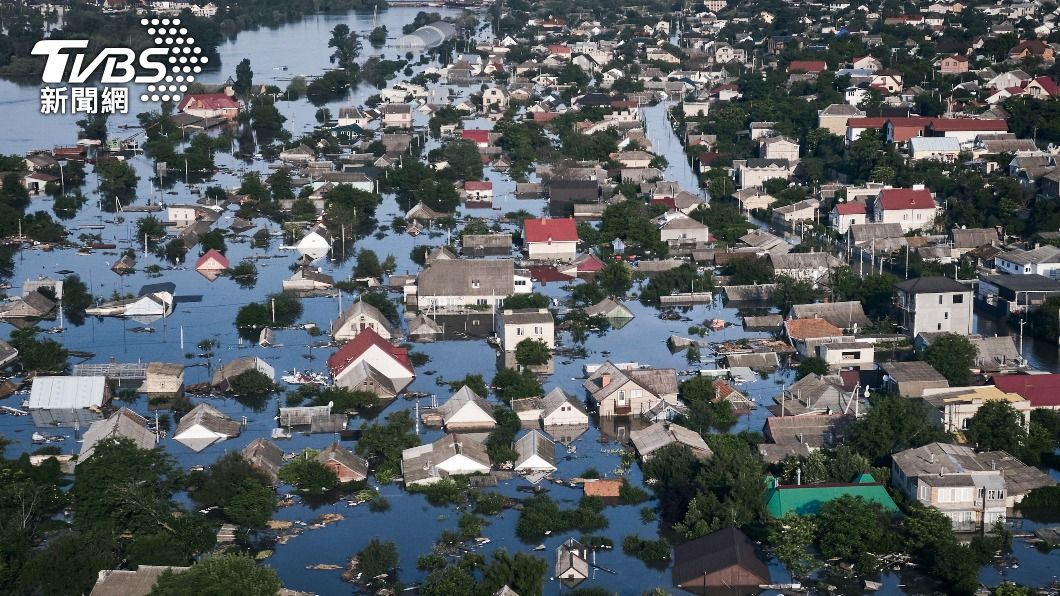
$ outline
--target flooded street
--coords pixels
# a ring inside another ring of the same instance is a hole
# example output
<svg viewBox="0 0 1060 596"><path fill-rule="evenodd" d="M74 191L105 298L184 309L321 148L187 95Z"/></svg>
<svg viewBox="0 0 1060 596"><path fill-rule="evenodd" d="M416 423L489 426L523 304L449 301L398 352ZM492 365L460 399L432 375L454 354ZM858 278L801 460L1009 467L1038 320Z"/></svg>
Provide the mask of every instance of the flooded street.
<svg viewBox="0 0 1060 596"><path fill-rule="evenodd" d="M117 248L80 256L75 249L45 251L26 249L16 256L12 295L26 278L61 277L64 270L76 271L98 297L137 291L143 284L174 282L179 303L171 316L145 325L128 319L88 317L81 326L68 323L55 338L71 350L93 353L88 362L172 362L186 365L185 385L208 381L213 366L244 356L259 356L281 373L299 368L322 372L334 348L312 348L310 335L302 328L276 331L274 346L266 348L240 339L233 321L239 307L279 291L298 255L274 236L268 249L251 248L248 231L239 242L229 237L227 258L234 264L251 257L259 270L255 287L243 289L226 276L211 282L190 267L176 267L144 252L133 236L140 213L126 213L124 222L115 224L115 214L99 212L94 198L67 224L73 240L82 232L98 233ZM309 521L323 513L342 514L344 521L304 533L277 547L265 561L277 570L286 587L323 594L349 593L352 587L339 579L339 572L306 569L319 563L343 565L375 536L396 542L401 556L400 580L406 584L421 582L427 573L416 569L416 557L428 552L444 530L455 530L460 513L452 507L432 507L423 495L407 493L396 483L376 487L391 503L390 511L374 514L366 506L348 507L344 500L314 509L301 503L279 510L275 519ZM662 320L657 309L626 301L636 317L624 327L587 338L585 359L554 358L555 371L541 382L546 391L556 387L583 398L583 366L608 360L684 370L690 368L683 353L671 353L664 340L671 335L688 336L688 327L719 318L729 325L706 336L708 342L771 337L768 333L745 332L740 312L717 301L678 310L681 320ZM201 77L204 83L224 82L244 56L250 58L257 82L285 87L295 75L315 75L330 67L328 37L335 24L345 23L364 37L375 25L387 25L392 40L420 9L394 7L378 14L355 12L345 15L317 15L278 28L244 32L218 49L224 66ZM2 153L17 153L73 143L76 118L39 115L39 86L0 81L0 109L6 122L0 134ZM430 357L408 390L449 398L449 390L439 382L480 373L488 382L498 369L498 353L483 340L415 344L413 349ZM185 469L206 464L259 438L271 439L283 393L262 404L245 404L231 398L207 400L235 420L247 419L242 435L195 453L168 437L159 444ZM629 438L629 423L594 423L572 443L575 449L558 463L557 478L573 478L591 468L611 477L622 459L615 447ZM619 573L598 572L580 587L602 588L625 595L671 586L670 569L653 569L618 548L598 553L598 564ZM668 159L665 178L679 182L685 190L704 193L666 116L670 103L642 108L653 150ZM410 259L412 248L444 244L447 230L431 230L416 237L394 233L357 239L356 248L396 257L398 274L420 270ZM795 379L793 370L782 369L738 386L759 407L740 417L732 432L761 430L774 396ZM494 183L494 208L461 210L461 215L494 219L509 211L543 212L546 201L515 199L515 183L507 174L487 169L484 177ZM1042 554L1017 540L1015 550L1021 566L1004 573L1026 584L1043 585L1060 575L1060 554ZM629 533L655 538L663 529L640 520L640 505L606 507L609 526L596 534L609 537L618 546ZM518 511L508 510L491 519L483 532L491 541L478 549L485 554L499 548L529 553L538 545L520 541L514 534ZM140 154L131 160L140 176L137 206L151 202L192 203L197 199L182 182L163 192L150 186L151 161ZM327 329L351 296L306 298L300 322ZM35 430L31 417L0 416L0 434L11 441L8 456L37 449L30 439ZM315 127L315 106L303 101L277 103L295 137ZM259 160L250 167L227 154L218 154L216 163L229 171L220 173L209 183L231 188L239 185L239 174L249 167L265 172L268 165ZM338 438L329 434L297 434L277 444L287 453L324 448ZM133 97L129 115L110 119L111 138L136 134L117 127L136 124L135 114L155 108ZM354 260L325 257L318 262L323 272L340 281L353 277ZM358 105L379 90L362 83L345 98L326 104L334 115L341 106ZM120 277L110 269L125 248L138 250L136 273ZM386 195L375 216L382 226L404 214L394 195ZM582 490L546 483L550 495L565 508L577 504ZM1045 370L1057 370L1056 347L1035 346L1031 362ZM881 594L911 593L903 576L884 573ZM541 553L552 575L554 548L574 533L548 535ZM494 489L511 498L526 497L517 488L528 483L518 477ZM80 450L73 429L49 429L68 438L59 445L65 454ZM362 59L375 54L394 59L405 54L389 46L375 50L365 41ZM210 362L198 357L197 343L207 338L219 343ZM557 298L568 294L558 283L535 283L535 291ZM783 567L773 559L769 566L776 584L791 581ZM416 407L415 400L398 398L382 414ZM52 211L52 199L36 196L29 211ZM716 368L717 353L704 347L700 368ZM441 438L443 431L419 428L423 444ZM982 581L997 584L1000 571L985 567ZM227 230L236 211L228 210L214 226ZM1006 333L981 319L977 327L983 334ZM147 400L142 396L128 406L149 416ZM279 233L278 223L257 218L256 227ZM13 395L0 404L18 408L26 395ZM547 595L565 591L557 581L545 581ZM639 486L642 474L635 464L629 471L631 481ZM574 345L569 333L556 333L559 344ZM489 120L465 123L467 127L493 128ZM158 277L144 273L149 264L163 268ZM85 194L96 188L96 176L89 174ZM359 417L349 424L356 429L367 422ZM401 313L400 294L389 294ZM417 124L426 124L426 115L416 114ZM78 228L103 223L103 230ZM456 10L430 8L447 16ZM41 330L59 323L44 321Z"/></svg>

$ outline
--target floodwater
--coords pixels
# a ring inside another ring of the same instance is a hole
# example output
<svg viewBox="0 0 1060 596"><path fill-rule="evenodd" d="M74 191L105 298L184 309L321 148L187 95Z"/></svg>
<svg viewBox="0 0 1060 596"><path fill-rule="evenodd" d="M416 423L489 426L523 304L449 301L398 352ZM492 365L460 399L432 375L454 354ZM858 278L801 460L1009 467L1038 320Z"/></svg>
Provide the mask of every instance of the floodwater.
<svg viewBox="0 0 1060 596"><path fill-rule="evenodd" d="M186 384L208 380L208 364L195 356L199 340L212 339L219 343L212 365L246 355L259 355L279 371L310 368L322 372L330 349L310 348L309 335L302 329L277 331L275 347L265 348L239 340L233 322L237 308L278 290L297 254L280 248L278 238L266 249L252 249L248 243L228 240L228 257L233 263L254 257L260 275L256 287L243 290L226 277L210 283L192 269L175 268L141 253L135 274L121 278L108 269L123 249L138 246L133 238L137 213L128 213L120 225L91 203L69 225L76 237L78 225L105 223L102 240L118 244L118 249L78 257L74 250L24 251L17 257L12 285L67 269L76 271L101 296L137 290L143 284L164 281L176 283L178 296L203 298L181 302L171 317L150 323L151 333L137 331L143 324L119 319L88 319L82 326L66 326L59 338L69 349L93 352L92 362L164 361L186 363ZM296 537L264 561L276 569L287 587L324 594L348 592L337 571L308 570L305 566L320 563L343 564L374 536L396 541L401 557L400 579L407 584L422 581L424 574L415 569L415 559L428 551L443 531L455 528L459 513L450 507L436 507L392 484L377 488L392 504L388 513L372 513L364 506L348 508L344 501L314 509L299 504L279 511L276 518L308 521L325 512L341 513L346 520ZM251 59L256 81L284 85L294 74L315 74L329 66L327 42L331 28L341 21L365 35L376 24L386 24L393 37L418 9L394 8L379 14L318 15L275 29L246 32L220 48L223 68L204 77L205 82L222 82L245 55ZM556 386L581 396L582 365L607 360L688 369L684 354L671 354L664 341L670 334L687 335L687 326L718 318L734 324L707 337L710 342L760 336L741 331L737 310L716 303L684 309L684 321L661 320L657 311L629 301L636 318L625 326L585 341L589 356L583 360L555 359L555 372L542 381L546 390ZM5 154L71 143L75 119L38 115L38 88L0 81L0 107L5 117L0 146ZM490 380L497 369L497 353L483 341L444 341L414 347L431 358L409 390L449 396L435 378L456 379L475 372ZM255 438L270 437L281 395L255 408L227 398L209 401L236 420L247 418L243 435L195 453L167 438L160 445L184 467L209 464L224 453L240 449ZM621 464L612 442L628 437L628 428L612 423L592 427L573 442L576 452L559 462L558 478L576 477L590 466L609 476ZM599 553L598 564L618 573L599 572L585 584L624 594L638 594L651 588L671 586L669 570L655 570L618 550ZM644 109L653 149L668 158L667 176L693 192L697 181L665 116L665 105ZM446 236L440 231L415 238L397 234L359 239L355 246L396 256L399 272L416 270L408 255L414 246L442 244ZM517 208L540 214L544 201L514 199L514 184L505 174L489 171L486 176L494 181L497 209L465 209L464 214L488 218ZM610 526L601 532L619 545L628 534L657 535L659 527L641 522L638 505L606 508ZM1005 572L1025 583L1042 585L1051 580L1059 559L1018 545L1019 568ZM480 550L487 553L496 548L527 552L537 545L520 542L513 534L518 512L507 511L492 519L483 533L493 541ZM142 177L138 204L163 198L170 203L192 202L195 197L179 182L166 196L149 186L150 161L139 156L131 161ZM302 321L326 328L350 297L305 299ZM0 433L14 442L8 449L12 455L31 450L32 419L0 415ZM794 377L784 369L739 387L764 406ZM315 108L304 101L279 104L295 134L313 125ZM288 453L327 446L334 436L298 434L278 444ZM339 262L323 258L320 267L338 280L350 277L354 261ZM762 406L741 419L734 430L760 430L766 413ZM376 218L384 225L401 212L393 196L386 196ZM339 106L360 102L377 90L363 84L346 99L329 104L334 114ZM552 497L571 507L581 495L574 489L549 485ZM568 536L556 533L546 539L541 554L552 569L554 548ZM71 429L46 429L49 433L70 436L61 446L66 453L80 450ZM902 593L900 576L887 573L883 593ZM495 490L517 498L523 480L511 480ZM535 286L548 296L563 297L561 283ZM786 573L774 560L770 566L776 582L790 581ZM234 174L220 174L214 181L227 187L239 184ZM415 407L413 401L398 399L383 413ZM153 279L142 271L150 263L163 266L162 276ZM132 115L112 120L112 136L121 137L116 125L135 122ZM217 163L235 170L244 166L221 154ZM33 209L51 210L50 198L35 198ZM441 437L440 430L421 431L424 443ZM546 581L546 594L561 593L558 582ZM216 225L227 229L234 214L229 210ZM141 398L130 406L147 415L146 399ZM983 579L995 583L999 572L986 568ZM703 350L704 367L712 367L713 351ZM25 396L14 396L0 403L17 407ZM635 484L642 479L636 466L628 473ZM276 230L276 224L258 219L258 226ZM382 54L393 58L397 50L383 47ZM487 120L467 124L489 129ZM86 189L94 189L96 181L90 174ZM558 339L568 345L572 340L564 332ZM132 114L149 108L133 105ZM365 45L366 56L376 51Z"/></svg>

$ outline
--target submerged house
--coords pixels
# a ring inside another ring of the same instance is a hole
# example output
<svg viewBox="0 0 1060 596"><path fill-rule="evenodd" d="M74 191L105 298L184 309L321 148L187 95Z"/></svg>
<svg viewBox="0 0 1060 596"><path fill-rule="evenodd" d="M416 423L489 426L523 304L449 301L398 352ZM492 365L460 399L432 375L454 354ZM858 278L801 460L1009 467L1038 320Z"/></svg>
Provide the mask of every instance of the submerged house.
<svg viewBox="0 0 1060 596"><path fill-rule="evenodd" d="M527 432L521 437L515 441L513 447L518 456L515 462L514 470L519 473L550 473L556 471L556 463L555 446L552 440L541 431L534 429Z"/></svg>
<svg viewBox="0 0 1060 596"><path fill-rule="evenodd" d="M158 441L158 435L149 429L147 419L128 408L123 407L112 414L106 419L93 422L83 436L83 440L77 462L81 463L88 459L94 452L97 445L104 440L113 439L128 439L141 449L149 450L154 448Z"/></svg>
<svg viewBox="0 0 1060 596"><path fill-rule="evenodd" d="M40 426L78 426L86 428L93 422L102 418L101 409L111 401L111 393L104 376L38 376L33 379L28 406L35 425Z"/></svg>
<svg viewBox="0 0 1060 596"><path fill-rule="evenodd" d="M341 483L364 480L369 473L367 461L336 443L332 443L316 455L315 460L334 472Z"/></svg>
<svg viewBox="0 0 1060 596"><path fill-rule="evenodd" d="M484 445L466 436L450 434L432 443L404 450L402 454L402 474L406 486L433 484L449 476L476 474L485 474L491 470L490 461Z"/></svg>
<svg viewBox="0 0 1060 596"><path fill-rule="evenodd" d="M181 418L176 428L173 439L196 452L200 452L215 443L235 437L241 433L242 425L232 420L216 408L206 403L200 403Z"/></svg>
<svg viewBox="0 0 1060 596"><path fill-rule="evenodd" d="M678 391L677 372L673 369L628 368L623 369L609 362L605 362L592 373L583 385L589 395L590 403L595 405L600 417L640 415L652 410L661 400L676 404Z"/></svg>
<svg viewBox="0 0 1060 596"><path fill-rule="evenodd" d="M697 459L704 460L712 457L713 453L700 434L685 427L669 422L656 422L646 428L638 430L633 430L630 434L630 439L636 451L642 462L650 461L653 453L669 445L678 444L687 447Z"/></svg>
<svg viewBox="0 0 1060 596"><path fill-rule="evenodd" d="M381 337L374 329L366 327L328 359L327 364L336 386L352 390L368 391L384 398L393 397L402 392L416 377L406 348L395 346Z"/></svg>
<svg viewBox="0 0 1060 596"><path fill-rule="evenodd" d="M437 413L441 415L444 426L449 432L470 431L487 431L493 429L496 425L496 421L493 416L494 407L465 384L448 400L437 409Z"/></svg>
<svg viewBox="0 0 1060 596"><path fill-rule="evenodd" d="M14 298L0 305L0 319L16 319L43 318L51 314L56 307L56 303L39 292L35 290L19 298Z"/></svg>
<svg viewBox="0 0 1060 596"><path fill-rule="evenodd" d="M258 438L253 441L242 450L242 455L250 464L254 468L265 476L268 480L270 485L275 485L279 483L279 469L282 465L284 453L277 445L266 439Z"/></svg>
<svg viewBox="0 0 1060 596"><path fill-rule="evenodd" d="M581 543L573 538L569 538L556 549L555 577L567 586L571 587L587 579L590 574L589 549Z"/></svg>
<svg viewBox="0 0 1060 596"><path fill-rule="evenodd" d="M729 527L678 545L675 549L672 580L675 587L699 594L757 594L761 592L760 586L772 583L769 568L759 555L750 539L740 529Z"/></svg>
<svg viewBox="0 0 1060 596"><path fill-rule="evenodd" d="M376 332L382 339L389 340L398 335L388 320L379 309L359 299L343 312L331 325L330 329L332 337L337 341L346 341L352 339L365 329L369 328Z"/></svg>
<svg viewBox="0 0 1060 596"><path fill-rule="evenodd" d="M275 380L275 369L258 357L249 356L236 359L222 366L214 371L211 380L211 385L223 391L227 391L231 389L231 380L251 370L255 370L265 375L271 380Z"/></svg>

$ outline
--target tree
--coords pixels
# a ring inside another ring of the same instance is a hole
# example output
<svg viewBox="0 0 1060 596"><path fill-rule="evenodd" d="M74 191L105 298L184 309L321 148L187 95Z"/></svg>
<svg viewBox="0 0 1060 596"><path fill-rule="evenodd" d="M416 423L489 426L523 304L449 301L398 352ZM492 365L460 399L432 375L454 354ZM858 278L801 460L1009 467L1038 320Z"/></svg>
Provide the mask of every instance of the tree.
<svg viewBox="0 0 1060 596"><path fill-rule="evenodd" d="M371 462L377 478L384 476L395 477L401 473L402 450L420 445L420 439L413 431L415 424L409 411L396 411L387 416L385 424L376 423L367 425L361 430L361 437L356 446L357 454Z"/></svg>
<svg viewBox="0 0 1060 596"><path fill-rule="evenodd" d="M546 343L538 339L528 338L519 342L516 346L515 356L517 363L523 366L539 366L547 363L551 357L550 351Z"/></svg>
<svg viewBox="0 0 1060 596"><path fill-rule="evenodd" d="M131 165L124 161L109 157L97 161L95 168L99 179L99 191L103 194L102 203L103 209L109 211L116 211L115 200L127 203L133 200L139 179Z"/></svg>
<svg viewBox="0 0 1060 596"><path fill-rule="evenodd" d="M191 472L188 481L188 493L196 503L205 507L219 507L230 521L243 527L256 528L264 526L275 510L276 498L272 489L268 487L269 480L238 453L233 452L224 455L203 471Z"/></svg>
<svg viewBox="0 0 1060 596"><path fill-rule="evenodd" d="M243 58L238 64L236 68L236 75L233 87L235 94L245 100L249 99L250 94L253 83L253 72L249 58Z"/></svg>
<svg viewBox="0 0 1060 596"><path fill-rule="evenodd" d="M595 283L609 295L615 297L621 297L625 295L633 285L633 275L632 270L626 263L617 261L612 261L607 263L604 267L595 277Z"/></svg>
<svg viewBox="0 0 1060 596"><path fill-rule="evenodd" d="M335 49L329 58L332 63L336 63L339 67L348 72L354 71L357 67L356 60L359 55L361 48L361 43L356 33L351 31L347 25L343 24L335 25L327 47Z"/></svg>
<svg viewBox="0 0 1060 596"><path fill-rule="evenodd" d="M269 376L259 370L251 369L243 372L229 380L229 390L233 395L246 397L261 396L275 392L278 388Z"/></svg>
<svg viewBox="0 0 1060 596"><path fill-rule="evenodd" d="M145 246L145 241L148 247L156 246L158 241L166 237L166 232L162 222L152 215L148 215L138 220L136 228L136 240L141 246Z"/></svg>
<svg viewBox="0 0 1060 596"><path fill-rule="evenodd" d="M752 255L750 256L731 259L724 272L729 279L729 283L733 285L748 285L770 283L775 279L772 267L767 259Z"/></svg>
<svg viewBox="0 0 1060 596"><path fill-rule="evenodd" d="M63 345L50 339L37 340L37 330L31 326L21 329L15 329L11 331L10 342L11 346L18 350L22 369L26 371L49 372L64 373L69 366L68 359L69 352Z"/></svg>
<svg viewBox="0 0 1060 596"><path fill-rule="evenodd" d="M796 370L796 379L800 379L810 374L825 375L828 373L829 369L827 362L817 356L803 359L799 364Z"/></svg>
<svg viewBox="0 0 1060 596"><path fill-rule="evenodd" d="M970 370L974 365L979 352L968 338L957 334L948 333L934 339L931 344L923 352L923 360L933 367L949 381L952 386L959 386L966 385L970 376Z"/></svg>
<svg viewBox="0 0 1060 596"><path fill-rule="evenodd" d="M878 465L889 465L888 458L893 453L907 449L918 447L934 442L947 442L950 437L934 420L929 406L923 402L894 395L877 393L869 397L870 410L854 422L848 431L846 443Z"/></svg>
<svg viewBox="0 0 1060 596"><path fill-rule="evenodd" d="M358 253L356 267L354 276L358 278L377 278L381 276L383 271L378 257L374 251L367 249L361 249Z"/></svg>
<svg viewBox="0 0 1060 596"><path fill-rule="evenodd" d="M459 391L462 387L466 386L480 396L485 397L489 394L489 390L481 374L468 374L462 379L450 382L449 385L450 390L454 392Z"/></svg>
<svg viewBox="0 0 1060 596"><path fill-rule="evenodd" d="M1002 401L988 401L979 407L974 416L969 420L966 434L969 440L979 449L985 451L1002 450L1019 457L1022 452L1027 440L1027 435L1022 414L1013 408L1009 403Z"/></svg>
<svg viewBox="0 0 1060 596"><path fill-rule="evenodd" d="M854 565L859 571L866 572L878 569L880 562L878 555L886 554L890 550L887 544L887 521L879 504L870 502L859 496L855 497L845 495L823 504L817 519L817 546L823 556L830 558L839 558Z"/></svg>
<svg viewBox="0 0 1060 596"><path fill-rule="evenodd" d="M783 518L770 520L768 539L774 554L781 563L786 567L793 577L804 577L817 566L817 561L809 549L814 543L816 531L816 522L812 516L802 516L791 513L787 513Z"/></svg>
<svg viewBox="0 0 1060 596"><path fill-rule="evenodd" d="M259 565L247 556L231 554L210 555L201 560L187 570L179 573L168 570L162 573L149 596L182 596L188 594L196 594L206 596L221 596L229 594L238 594L246 596L274 596L280 591L282 584L277 574L272 568Z"/></svg>
<svg viewBox="0 0 1060 596"><path fill-rule="evenodd" d="M387 29L385 25L381 25L374 28L369 35L369 41L373 46L378 47L385 44L387 33Z"/></svg>
<svg viewBox="0 0 1060 596"><path fill-rule="evenodd" d="M304 453L301 458L297 458L280 469L279 474L280 479L299 488L299 489L312 495L320 495L328 492L339 486L339 479L334 470L325 466L314 459L310 459L308 453Z"/></svg>
<svg viewBox="0 0 1060 596"><path fill-rule="evenodd" d="M680 387L680 392L682 399L688 406L688 413L680 422L684 423L704 436L708 435L712 429L723 432L733 426L736 422L735 410L730 402L723 400L717 400L715 390L710 378L702 376L697 376L682 383Z"/></svg>
<svg viewBox="0 0 1060 596"><path fill-rule="evenodd" d="M203 254L212 249L224 254L228 251L225 242L224 232L219 229L213 229L200 237L200 250Z"/></svg>
<svg viewBox="0 0 1060 596"><path fill-rule="evenodd" d="M543 389L534 374L526 368L519 371L508 368L501 368L494 377L491 384L496 390L498 398L505 403L509 403L514 399L543 395Z"/></svg>
<svg viewBox="0 0 1060 596"><path fill-rule="evenodd" d="M390 541L383 542L374 536L358 555L359 570L364 573L365 578L372 578L388 573L398 567L399 560L398 550L395 543Z"/></svg>
<svg viewBox="0 0 1060 596"><path fill-rule="evenodd" d="M454 594L472 594L475 586L475 578L464 568L454 565L450 565L430 573L425 580L419 591L424 596L450 596Z"/></svg>

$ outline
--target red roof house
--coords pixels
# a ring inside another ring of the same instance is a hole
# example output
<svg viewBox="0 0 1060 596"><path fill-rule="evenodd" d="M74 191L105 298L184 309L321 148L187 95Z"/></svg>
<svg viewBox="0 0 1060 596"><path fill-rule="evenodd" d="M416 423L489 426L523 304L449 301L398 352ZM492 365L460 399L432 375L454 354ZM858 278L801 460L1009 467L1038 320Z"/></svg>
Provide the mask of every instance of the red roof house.
<svg viewBox="0 0 1060 596"><path fill-rule="evenodd" d="M211 270L209 271L224 270L229 268L229 260L221 253L215 249L210 249L196 260L195 269L199 271Z"/></svg>
<svg viewBox="0 0 1060 596"><path fill-rule="evenodd" d="M468 130L464 129L461 134L461 139L472 141L481 146L488 146L490 142L489 134L489 130L474 129Z"/></svg>
<svg viewBox="0 0 1060 596"><path fill-rule="evenodd" d="M240 109L240 102L224 93L208 93L204 94L191 94L185 95L178 106L178 111L203 118L210 118L221 117L232 120L237 119Z"/></svg>
<svg viewBox="0 0 1060 596"><path fill-rule="evenodd" d="M1018 394L1030 402L1032 408L1043 408L1060 409L1060 374L1051 374L1017 375L997 375L991 378L994 385L1005 392Z"/></svg>
<svg viewBox="0 0 1060 596"><path fill-rule="evenodd" d="M875 202L873 220L878 223L897 223L901 225L903 232L928 228L934 225L937 207L930 191L922 187L916 187L911 189L901 189L891 188L883 190Z"/></svg>
<svg viewBox="0 0 1060 596"><path fill-rule="evenodd" d="M816 74L827 70L827 63L823 61L811 60L794 60L788 64L787 73L803 73Z"/></svg>
<svg viewBox="0 0 1060 596"><path fill-rule="evenodd" d="M880 207L886 210L919 209L930 209L934 210L936 206L931 194L926 188L903 189L891 188L882 190L879 196L878 203Z"/></svg>
<svg viewBox="0 0 1060 596"><path fill-rule="evenodd" d="M334 379L336 386L354 390L362 390L371 392L382 397L392 397L398 394L414 380L415 374L406 348L393 345L384 339L373 329L365 328L328 359L327 366Z"/></svg>
<svg viewBox="0 0 1060 596"><path fill-rule="evenodd" d="M851 201L849 202L839 203L835 205L835 210L838 215L857 215L866 213L866 205L864 202L856 201Z"/></svg>
<svg viewBox="0 0 1060 596"><path fill-rule="evenodd" d="M573 261L576 254L578 238L576 222L573 218L538 218L524 220L524 239L530 259L557 260Z"/></svg>

